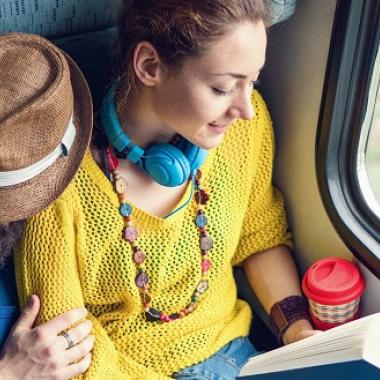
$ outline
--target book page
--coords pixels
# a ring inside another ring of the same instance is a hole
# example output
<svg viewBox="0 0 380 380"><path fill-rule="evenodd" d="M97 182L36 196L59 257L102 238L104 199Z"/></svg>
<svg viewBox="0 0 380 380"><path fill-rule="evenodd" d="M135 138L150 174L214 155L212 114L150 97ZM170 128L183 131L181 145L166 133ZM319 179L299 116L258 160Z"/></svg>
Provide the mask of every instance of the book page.
<svg viewBox="0 0 380 380"><path fill-rule="evenodd" d="M365 359L375 365L374 361L380 364L380 313L377 313L345 324L305 339L269 352L259 355L250 359L240 372L240 376L245 376L263 373L276 372L305 367L357 360L364 358L364 352L366 352Z"/></svg>

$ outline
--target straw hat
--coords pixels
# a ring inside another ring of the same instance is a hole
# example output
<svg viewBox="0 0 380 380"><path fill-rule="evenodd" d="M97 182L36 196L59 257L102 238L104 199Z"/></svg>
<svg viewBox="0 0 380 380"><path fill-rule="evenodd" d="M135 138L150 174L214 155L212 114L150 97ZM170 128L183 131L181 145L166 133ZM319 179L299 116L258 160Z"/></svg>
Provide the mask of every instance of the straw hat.
<svg viewBox="0 0 380 380"><path fill-rule="evenodd" d="M42 37L20 33L0 34L0 224L27 218L47 207L51 203L61 194L72 179L79 167L89 143L92 129L92 102L88 85L76 64L65 54L50 42Z"/></svg>

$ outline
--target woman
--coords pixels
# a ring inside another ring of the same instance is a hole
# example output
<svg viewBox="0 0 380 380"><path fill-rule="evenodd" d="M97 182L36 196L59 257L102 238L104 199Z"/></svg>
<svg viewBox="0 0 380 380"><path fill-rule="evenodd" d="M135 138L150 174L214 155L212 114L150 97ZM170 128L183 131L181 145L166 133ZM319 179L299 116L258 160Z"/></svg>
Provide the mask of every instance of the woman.
<svg viewBox="0 0 380 380"><path fill-rule="evenodd" d="M21 34L2 34L0 38L0 76L1 90L0 115L0 262L2 269L0 280L0 347L17 313L17 298L11 269L7 266L8 272L3 268L16 242L22 234L25 226L25 219L39 212L60 196L79 167L89 142L92 128L92 104L90 92L83 76L75 64L58 49L46 40L37 36ZM85 319L87 312L83 307L69 311L33 329L40 303L38 296L31 294L28 304L13 327L2 349L0 357L0 378L5 380L38 379L70 379L85 371L90 365L94 337L90 336L92 325L91 321Z"/></svg>
<svg viewBox="0 0 380 380"><path fill-rule="evenodd" d="M281 196L271 183L273 152L273 137L269 115L260 94L251 92L265 60L266 39L264 6L261 0L193 0L150 0L144 1L125 1L120 20L117 79L106 95L100 118L99 135L72 183L55 203L30 221L16 260L21 301L33 292L43 295L41 317L42 322L70 308L85 306L93 323L96 340L93 352L93 362L84 378L91 379L160 379L173 377L179 379L231 379L236 377L242 364L256 352L247 338L251 315L248 305L237 298L231 266L242 265L255 292L272 318L274 330L281 341L287 344L315 333L308 319L307 304L302 297L296 270L289 249L291 245Z"/></svg>

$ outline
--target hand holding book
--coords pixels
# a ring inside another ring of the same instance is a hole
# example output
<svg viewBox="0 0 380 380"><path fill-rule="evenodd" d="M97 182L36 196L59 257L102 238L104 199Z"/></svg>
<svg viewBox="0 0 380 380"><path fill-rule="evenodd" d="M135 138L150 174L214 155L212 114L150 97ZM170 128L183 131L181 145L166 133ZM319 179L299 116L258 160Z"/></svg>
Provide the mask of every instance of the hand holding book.
<svg viewBox="0 0 380 380"><path fill-rule="evenodd" d="M279 379L296 380L300 379L317 380L321 378L339 380L376 379L380 378L380 320L380 313L375 314L358 320L360 297L365 289L364 281L357 267L352 263L344 259L332 257L320 260L313 264L305 274L302 285L305 295L309 298L310 312L314 326L322 330L329 330L322 333L317 330L312 330L308 320L301 320L293 323L282 337L286 346L252 358L243 368L240 374L242 379L269 379L274 380Z"/></svg>
<svg viewBox="0 0 380 380"><path fill-rule="evenodd" d="M284 334L282 339L284 344L286 345L306 338L317 334L321 332L320 330L314 330L311 324L308 320L300 320L295 322L287 329L287 330Z"/></svg>
<svg viewBox="0 0 380 380"><path fill-rule="evenodd" d="M278 349L251 358L241 371L239 379L244 380L297 380L301 379L314 380L326 379L343 380L374 380L380 378L380 312L372 315L347 323Z"/></svg>

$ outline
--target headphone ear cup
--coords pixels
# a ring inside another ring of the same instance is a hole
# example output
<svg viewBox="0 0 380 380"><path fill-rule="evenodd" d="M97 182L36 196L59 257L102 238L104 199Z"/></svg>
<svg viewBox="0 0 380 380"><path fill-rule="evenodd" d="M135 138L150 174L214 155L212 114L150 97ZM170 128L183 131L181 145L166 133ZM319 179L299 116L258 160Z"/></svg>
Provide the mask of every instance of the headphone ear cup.
<svg viewBox="0 0 380 380"><path fill-rule="evenodd" d="M191 171L189 163L185 155L177 148L170 144L154 144L147 149L142 159L142 165L147 174L152 177L155 181L164 186L172 187L181 185L189 178Z"/></svg>
<svg viewBox="0 0 380 380"><path fill-rule="evenodd" d="M186 140L184 140L181 150L187 159L188 162L190 166L190 170L191 172L195 170L200 168L207 157L208 151L197 146L193 144Z"/></svg>

